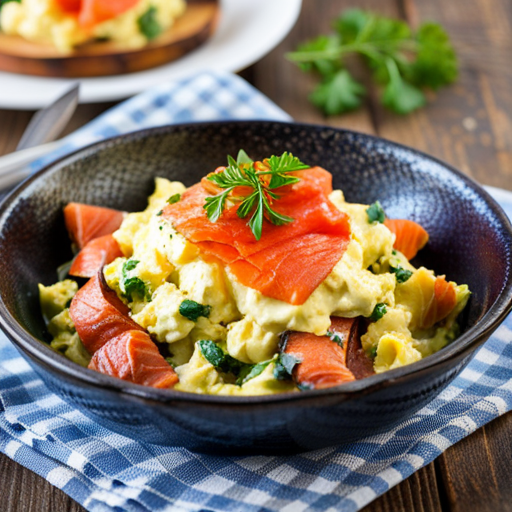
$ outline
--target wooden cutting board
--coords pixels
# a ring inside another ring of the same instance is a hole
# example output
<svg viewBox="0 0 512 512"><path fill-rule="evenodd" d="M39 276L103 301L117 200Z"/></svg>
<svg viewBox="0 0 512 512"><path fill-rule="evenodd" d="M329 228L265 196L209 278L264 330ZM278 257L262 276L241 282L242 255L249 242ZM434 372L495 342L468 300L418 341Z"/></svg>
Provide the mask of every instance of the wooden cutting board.
<svg viewBox="0 0 512 512"><path fill-rule="evenodd" d="M17 36L10 36L0 33L0 70L31 75L72 78L125 74L149 69L175 60L201 45L211 36L216 27L220 12L219 0L189 0L185 12L168 31L143 48L132 50L123 49L117 44L110 42L93 42L82 45L69 54L62 55L51 45L34 43Z"/></svg>

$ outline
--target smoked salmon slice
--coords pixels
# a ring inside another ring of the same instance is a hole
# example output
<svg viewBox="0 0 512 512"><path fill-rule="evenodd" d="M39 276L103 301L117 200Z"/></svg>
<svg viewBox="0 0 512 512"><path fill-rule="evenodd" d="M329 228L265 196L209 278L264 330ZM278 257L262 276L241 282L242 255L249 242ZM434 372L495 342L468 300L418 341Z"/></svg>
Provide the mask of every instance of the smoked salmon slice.
<svg viewBox="0 0 512 512"><path fill-rule="evenodd" d="M117 210L101 207L71 202L64 209L65 224L72 242L80 249L84 248L91 240L107 235L111 234L119 228L124 218L125 213Z"/></svg>
<svg viewBox="0 0 512 512"><path fill-rule="evenodd" d="M457 303L456 289L454 283L450 282L447 282L444 276L438 276L435 281L434 286L434 293L427 310L422 320L420 327L425 329L431 327L448 316L455 307Z"/></svg>
<svg viewBox="0 0 512 512"><path fill-rule="evenodd" d="M426 230L419 224L411 220L401 219L385 219L384 225L396 235L394 246L394 248L401 252L409 260L415 257L418 251L424 247L429 240L429 236Z"/></svg>
<svg viewBox="0 0 512 512"><path fill-rule="evenodd" d="M59 7L65 12L72 14L77 15L81 26L85 28L89 28L120 15L139 4L140 0L56 0Z"/></svg>
<svg viewBox="0 0 512 512"><path fill-rule="evenodd" d="M248 219L240 219L237 214L238 205L228 207L214 224L210 221L204 209L205 198L210 195L200 183L188 189L177 203L165 207L162 217L173 225L176 230L201 249L204 254L222 261L243 285L260 291L263 295L296 305L303 304L320 283L326 278L343 255L350 240L350 225L347 215L339 211L327 198L332 189L332 175L325 170L316 167L293 174L301 179L298 183L279 190L281 197L272 207L279 213L294 218L293 222L279 226L266 221L263 227L263 236L257 241L248 225Z"/></svg>
<svg viewBox="0 0 512 512"><path fill-rule="evenodd" d="M65 12L71 14L75 14L76 16L79 12L81 7L82 1L83 0L56 0L57 5Z"/></svg>
<svg viewBox="0 0 512 512"><path fill-rule="evenodd" d="M109 264L117 258L124 256L117 242L112 235L107 235L91 240L78 254L73 261L68 275L86 278L95 276L101 270L103 266Z"/></svg>
<svg viewBox="0 0 512 512"><path fill-rule="evenodd" d="M159 352L156 346L147 333L137 330L129 330L114 337L95 353L90 363L89 368L105 374L135 383L156 388L171 388L178 382L178 377L174 370Z"/></svg>
<svg viewBox="0 0 512 512"><path fill-rule="evenodd" d="M282 340L282 351L287 354L292 355L300 362L293 368L292 377L299 386L317 389L324 389L355 380L355 376L347 366L347 351L350 340L354 335L357 319L351 319L331 318L330 336L319 336L309 333L290 331L284 334Z"/></svg>
<svg viewBox="0 0 512 512"><path fill-rule="evenodd" d="M128 316L129 308L117 297L116 292L110 289L105 281L101 270L85 284L75 295L71 303L69 312L79 336L88 352L92 355L104 345L113 338L127 331L134 330L143 331L143 328L136 323Z"/></svg>

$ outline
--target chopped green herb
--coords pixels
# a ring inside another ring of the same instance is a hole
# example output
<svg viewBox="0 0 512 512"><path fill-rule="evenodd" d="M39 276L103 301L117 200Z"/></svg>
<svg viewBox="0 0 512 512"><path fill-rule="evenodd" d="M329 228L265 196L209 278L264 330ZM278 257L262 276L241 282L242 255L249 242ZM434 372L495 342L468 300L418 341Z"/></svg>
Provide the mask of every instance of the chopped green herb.
<svg viewBox="0 0 512 512"><path fill-rule="evenodd" d="M163 226L161 224L159 227L159 230L163 230Z"/></svg>
<svg viewBox="0 0 512 512"><path fill-rule="evenodd" d="M272 360L268 360L263 362L252 365L247 365L241 370L237 379L236 384L240 386L244 384L248 381L258 376L265 370Z"/></svg>
<svg viewBox="0 0 512 512"><path fill-rule="evenodd" d="M216 368L220 368L223 364L225 356L224 351L214 342L210 340L199 340L199 346L202 354L208 362Z"/></svg>
<svg viewBox="0 0 512 512"><path fill-rule="evenodd" d="M368 222L371 223L375 222L384 223L385 219L385 213L379 201L375 202L366 209L366 211L368 218Z"/></svg>
<svg viewBox="0 0 512 512"><path fill-rule="evenodd" d="M393 249L392 251L392 255L397 255L397 251Z"/></svg>
<svg viewBox="0 0 512 512"><path fill-rule="evenodd" d="M173 195L167 200L167 203L172 204L174 204L181 200L181 194L178 193Z"/></svg>
<svg viewBox="0 0 512 512"><path fill-rule="evenodd" d="M309 166L303 163L287 151L280 156L273 156L261 162L253 162L244 151L240 150L237 161L228 155L228 167L221 172L209 175L207 179L213 182L224 191L214 196L206 197L204 207L211 222L216 222L223 213L228 197L233 200L240 201L237 211L238 218L245 218L252 214L248 224L256 239L261 240L264 218L275 225L284 225L295 220L272 209L271 203L281 197L272 190L299 182L299 178L286 174L309 168ZM238 186L250 187L253 191L244 198L230 197L231 192ZM270 175L270 181L260 179L266 175Z"/></svg>
<svg viewBox="0 0 512 512"><path fill-rule="evenodd" d="M137 260L128 259L123 265L122 269L121 288L129 302L132 302L136 297L140 300L150 300L150 293L145 283L138 277L129 277L128 272L133 271L140 262Z"/></svg>
<svg viewBox="0 0 512 512"><path fill-rule="evenodd" d="M174 368L175 368L175 365L171 357L166 357L165 359L168 364Z"/></svg>
<svg viewBox="0 0 512 512"><path fill-rule="evenodd" d="M173 235L171 234L169 236L171 240L173 237Z"/></svg>
<svg viewBox="0 0 512 512"><path fill-rule="evenodd" d="M128 271L134 270L140 261L136 260L128 259L124 264L122 270L124 276Z"/></svg>
<svg viewBox="0 0 512 512"><path fill-rule="evenodd" d="M149 41L157 37L161 34L163 30L157 18L157 10L153 5L142 15L137 19L139 30Z"/></svg>
<svg viewBox="0 0 512 512"><path fill-rule="evenodd" d="M237 377L246 366L251 366L237 360L223 351L221 347L211 340L202 340L198 342L201 352L205 359L219 371L226 373L232 373Z"/></svg>
<svg viewBox="0 0 512 512"><path fill-rule="evenodd" d="M140 278L136 277L132 277L124 280L123 285L124 285L125 293L129 301L132 302L135 296L141 300L144 300L148 295L148 291L146 286L144 282Z"/></svg>
<svg viewBox="0 0 512 512"><path fill-rule="evenodd" d="M294 367L302 361L293 355L285 353L280 353L275 363L274 372L274 377L278 380L288 380L291 378Z"/></svg>
<svg viewBox="0 0 512 512"><path fill-rule="evenodd" d="M369 356L373 359L375 359L377 355L377 346L375 346L371 348L369 352Z"/></svg>
<svg viewBox="0 0 512 512"><path fill-rule="evenodd" d="M155 214L158 216L161 216L163 214L163 210L161 210Z"/></svg>
<svg viewBox="0 0 512 512"><path fill-rule="evenodd" d="M326 336L328 336L332 341L336 343L340 346L343 347L344 343L343 339L335 332L327 330L329 331L326 332Z"/></svg>
<svg viewBox="0 0 512 512"><path fill-rule="evenodd" d="M371 321L377 321L383 317L387 312L387 305L383 303L378 303L374 308L374 309L370 317L369 317Z"/></svg>
<svg viewBox="0 0 512 512"><path fill-rule="evenodd" d="M195 301L189 299L185 299L180 305L179 310L180 314L184 317L192 321L196 322L199 317L209 317L211 306L205 305L200 304Z"/></svg>
<svg viewBox="0 0 512 512"><path fill-rule="evenodd" d="M421 25L415 34L403 20L384 17L372 12L359 9L348 9L334 22L335 34L322 35L311 41L299 45L297 51L287 55L288 59L295 62L303 71L316 73L321 80L309 99L329 116L352 110L360 106L366 91L363 85L355 80L349 69L346 57L356 54L360 56L367 65L375 82L383 87L382 104L400 114L405 114L426 104L426 98L422 89L428 87L434 89L450 84L457 78L458 68L456 56L448 35L439 24L428 22Z"/></svg>
<svg viewBox="0 0 512 512"><path fill-rule="evenodd" d="M390 272L395 274L396 279L397 283L405 283L413 274L413 272L409 270L403 268L399 266L398 267L394 267L390 266Z"/></svg>
<svg viewBox="0 0 512 512"><path fill-rule="evenodd" d="M0 0L0 10L2 6L9 2L14 2L21 3L21 0Z"/></svg>

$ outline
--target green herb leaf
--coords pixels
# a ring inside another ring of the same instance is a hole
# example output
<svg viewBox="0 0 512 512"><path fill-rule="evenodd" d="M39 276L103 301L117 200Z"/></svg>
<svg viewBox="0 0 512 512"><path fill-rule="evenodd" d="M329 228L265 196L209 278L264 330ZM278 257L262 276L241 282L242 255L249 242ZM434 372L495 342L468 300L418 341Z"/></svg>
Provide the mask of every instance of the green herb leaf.
<svg viewBox="0 0 512 512"><path fill-rule="evenodd" d="M346 55L355 54L361 56L372 72L374 80L386 87L380 101L396 113L405 114L425 105L426 100L421 88L428 87L435 89L453 82L459 73L455 52L448 36L442 27L435 23L423 23L415 34L404 21L383 16L359 9L351 9L344 12L334 23L335 35L322 35L298 46L297 51L287 55L288 59L294 62L304 71L317 73L321 78L321 83L310 96L310 100L328 115L339 114L358 107L365 92L363 87L351 77L346 60Z"/></svg>
<svg viewBox="0 0 512 512"><path fill-rule="evenodd" d="M369 223L377 222L384 223L385 219L385 213L378 199L376 202L369 206L366 210L367 215Z"/></svg>
<svg viewBox="0 0 512 512"><path fill-rule="evenodd" d="M214 342L210 340L202 340L198 342L202 354L206 360L216 368L220 368L223 366L225 355L223 349Z"/></svg>
<svg viewBox="0 0 512 512"><path fill-rule="evenodd" d="M438 23L424 23L420 28L416 37L419 44L419 49L416 60L409 68L407 78L413 83L419 86L426 86L436 89L454 82L458 75L458 67L457 58L454 49L446 32Z"/></svg>
<svg viewBox="0 0 512 512"><path fill-rule="evenodd" d="M360 9L353 8L345 11L336 19L333 25L342 41L345 44L352 43L357 40L359 40L364 29L373 24L374 16L370 13Z"/></svg>
<svg viewBox="0 0 512 512"><path fill-rule="evenodd" d="M138 277L128 275L129 272L135 269L140 262L137 260L128 259L123 265L121 275L120 287L129 302L131 302L135 299L144 300L149 300L151 297L148 289L145 283Z"/></svg>
<svg viewBox="0 0 512 512"><path fill-rule="evenodd" d="M228 155L228 167L222 171L209 175L207 179L211 181L224 190L222 193L205 198L204 208L210 221L215 222L219 219L225 208L228 197L234 201L242 201L237 209L238 217L245 218L252 214L248 224L256 239L260 240L262 235L264 219L276 225L282 225L293 221L292 218L274 211L268 199L279 200L280 196L272 191L280 187L297 183L300 179L287 173L310 168L290 153L285 152L280 156L273 156L261 162L254 163L243 150L240 150L236 161ZM249 187L253 191L245 198L229 196L235 188L240 186ZM265 175L270 175L270 180L263 179Z"/></svg>
<svg viewBox="0 0 512 512"><path fill-rule="evenodd" d="M126 272L133 270L134 270L140 261L136 260L129 259L123 264L123 268L122 269L123 275L126 275Z"/></svg>
<svg viewBox="0 0 512 512"><path fill-rule="evenodd" d="M356 109L361 105L361 98L366 91L363 85L356 81L346 69L342 69L335 74L327 76L309 97L312 103L328 115L336 115Z"/></svg>
<svg viewBox="0 0 512 512"><path fill-rule="evenodd" d="M333 331L328 330L326 333L326 336L330 338L331 340L332 341L336 343L341 347L343 348L344 344L344 340L342 339L340 335Z"/></svg>
<svg viewBox="0 0 512 512"><path fill-rule="evenodd" d="M375 322L382 318L387 312L387 305L383 303L378 303L374 308L374 309L370 317L369 316L370 320Z"/></svg>
<svg viewBox="0 0 512 512"><path fill-rule="evenodd" d="M236 376L239 376L243 370L246 376L251 372L245 369L252 366L237 360L223 351L221 347L211 340L202 340L198 342L202 354L208 362L214 366L219 371L226 373L232 373Z"/></svg>
<svg viewBox="0 0 512 512"><path fill-rule="evenodd" d="M141 32L149 41L157 37L161 34L163 30L157 18L157 10L155 6L151 6L143 15L139 17L137 21L140 33Z"/></svg>
<svg viewBox="0 0 512 512"><path fill-rule="evenodd" d="M21 0L0 0L0 10L6 3L10 2L14 2L21 3Z"/></svg>
<svg viewBox="0 0 512 512"><path fill-rule="evenodd" d="M257 199L257 206L255 211L248 224L252 231L256 239L256 240L260 240L262 235L263 222L264 214L263 200L263 196L260 192Z"/></svg>
<svg viewBox="0 0 512 512"><path fill-rule="evenodd" d="M250 380L256 377L262 373L270 363L273 360L269 360L253 365L247 365L241 369L236 384L240 386L244 384Z"/></svg>
<svg viewBox="0 0 512 512"><path fill-rule="evenodd" d="M399 114L406 114L423 106L427 103L425 96L421 90L403 80L396 64L394 60L389 57L386 61L390 77L390 81L386 87L382 96L382 103L390 109Z"/></svg>
<svg viewBox="0 0 512 512"><path fill-rule="evenodd" d="M185 299L180 305L179 310L180 314L184 317L192 321L196 322L199 317L204 317L208 318L211 311L211 306L205 305L200 304L195 301L189 299Z"/></svg>
<svg viewBox="0 0 512 512"><path fill-rule="evenodd" d="M148 292L145 284L140 278L136 277L132 277L124 280L124 285L125 293L129 301L132 302L135 296L141 300L145 300L143 299L146 298Z"/></svg>
<svg viewBox="0 0 512 512"><path fill-rule="evenodd" d="M275 363L274 372L274 377L278 380L288 380L291 378L294 367L302 361L293 355L285 353L280 353Z"/></svg>
<svg viewBox="0 0 512 512"><path fill-rule="evenodd" d="M369 351L369 356L373 359L375 359L377 354L377 346L373 346Z"/></svg>
<svg viewBox="0 0 512 512"><path fill-rule="evenodd" d="M227 198L232 189L230 188L220 194L215 196L205 197L205 203L204 208L210 221L215 222L219 219L224 209Z"/></svg>
<svg viewBox="0 0 512 512"><path fill-rule="evenodd" d="M299 158L295 157L290 153L285 152L280 156L272 156L264 161L269 165L272 174L279 174L307 169L310 167L302 162L301 162Z"/></svg>
<svg viewBox="0 0 512 512"><path fill-rule="evenodd" d="M299 63L299 66L304 72L315 71L325 76L333 74L341 69L341 63L339 62L337 50L340 45L340 39L338 35L333 35L325 36L321 35L315 39L309 41L298 46L297 53L322 53L327 57L309 62L303 62ZM332 56L328 58L329 52L333 52Z"/></svg>
<svg viewBox="0 0 512 512"><path fill-rule="evenodd" d="M255 204L258 199L258 191L251 193L251 195L246 197L242 202L238 208L237 213L238 217L243 218L247 217L252 210Z"/></svg>
<svg viewBox="0 0 512 512"><path fill-rule="evenodd" d="M253 163L253 161L247 154L243 149L240 149L238 154L237 157L237 165L239 166L245 164L249 164L249 165Z"/></svg>
<svg viewBox="0 0 512 512"><path fill-rule="evenodd" d="M390 266L390 272L395 274L396 279L397 283L405 283L413 274L413 272L409 270L403 268L399 266L397 267Z"/></svg>
<svg viewBox="0 0 512 512"><path fill-rule="evenodd" d="M181 197L181 194L178 193L173 195L167 200L167 203L172 204L174 204L180 201Z"/></svg>

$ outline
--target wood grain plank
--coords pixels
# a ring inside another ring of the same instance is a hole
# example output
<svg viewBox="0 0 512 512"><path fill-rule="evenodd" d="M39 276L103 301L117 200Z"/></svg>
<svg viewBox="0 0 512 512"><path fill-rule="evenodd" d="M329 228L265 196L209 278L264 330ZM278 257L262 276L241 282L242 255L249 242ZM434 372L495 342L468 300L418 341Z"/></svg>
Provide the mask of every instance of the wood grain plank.
<svg viewBox="0 0 512 512"><path fill-rule="evenodd" d="M0 453L0 511L5 512L85 512L85 509L75 502L64 493L39 476L16 463L4 455Z"/></svg>
<svg viewBox="0 0 512 512"><path fill-rule="evenodd" d="M512 413L508 413L492 422L450 448L436 461L444 486L444 492L449 503L449 511L454 512L466 512L470 511L487 512L499 512L512 511L512 490L510 470L510 462L512 458Z"/></svg>
<svg viewBox="0 0 512 512"><path fill-rule="evenodd" d="M510 59L512 52L512 4L505 0L470 0L462 2L403 0L402 10L415 24L422 20L433 20L441 22L450 34L459 58L460 74L458 82L452 86L431 94L429 106L404 118L376 106L377 128L379 135L418 148L447 161L482 183L512 189L512 96L509 91L512 74Z"/></svg>
<svg viewBox="0 0 512 512"><path fill-rule="evenodd" d="M366 507L362 509L362 512L392 512L403 511L426 512L441 512L442 508L440 500L434 464L429 464L389 491Z"/></svg>

